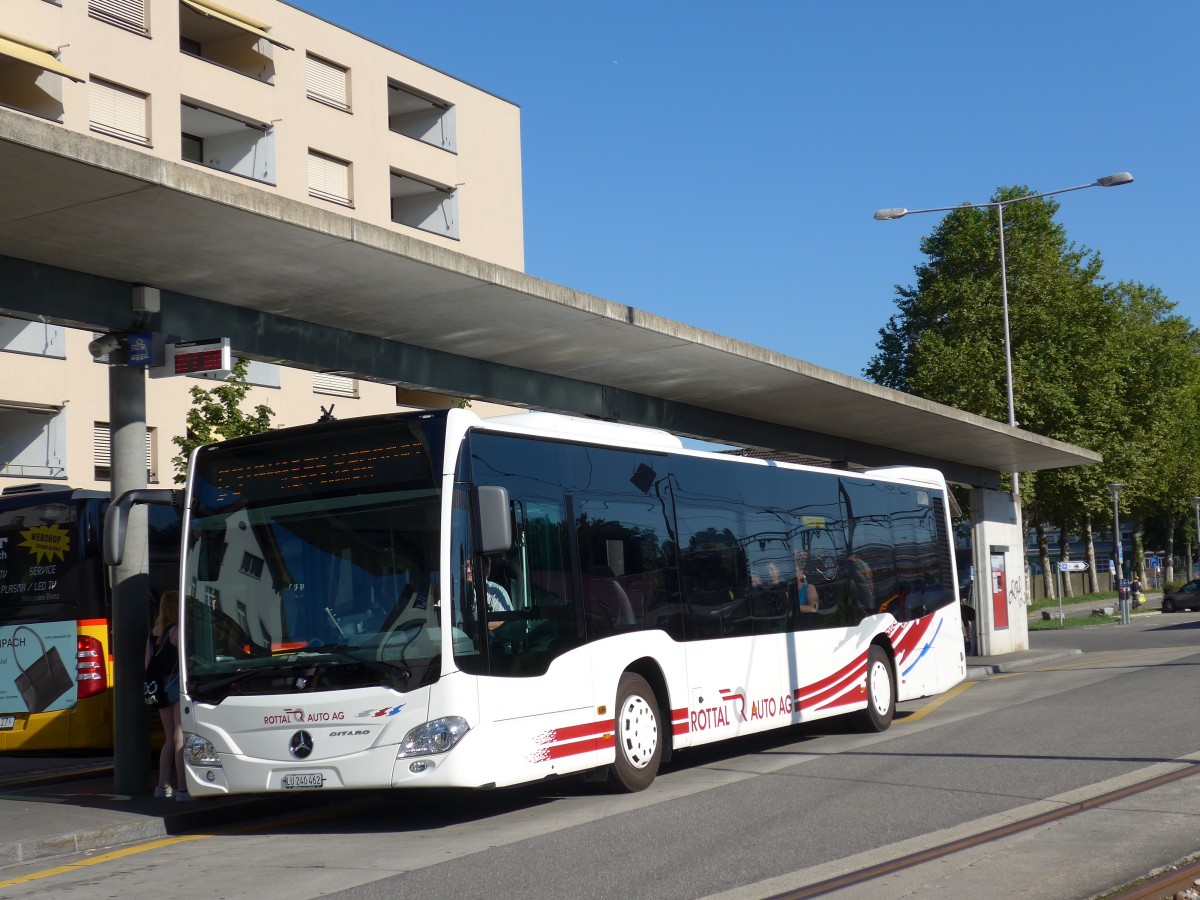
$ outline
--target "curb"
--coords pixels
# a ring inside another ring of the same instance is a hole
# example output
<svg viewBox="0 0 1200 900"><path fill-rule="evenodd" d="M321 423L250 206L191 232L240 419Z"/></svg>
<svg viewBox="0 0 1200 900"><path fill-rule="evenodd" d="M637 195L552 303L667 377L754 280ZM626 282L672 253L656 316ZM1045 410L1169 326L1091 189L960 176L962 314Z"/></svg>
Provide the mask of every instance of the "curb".
<svg viewBox="0 0 1200 900"><path fill-rule="evenodd" d="M145 821L127 823L45 837L22 840L0 845L0 865L5 867L34 861L45 858L86 852L112 846L163 837L168 834L165 821L161 819L149 819Z"/></svg>
<svg viewBox="0 0 1200 900"><path fill-rule="evenodd" d="M90 852L138 842L230 826L231 824L265 820L276 814L288 814L291 803L280 804L278 797L252 794L226 798L213 798L186 804L168 814L130 812L128 821L80 829L76 831L0 843L0 867L31 863L41 859ZM335 792L343 799L350 792Z"/></svg>
<svg viewBox="0 0 1200 900"><path fill-rule="evenodd" d="M1082 651L1078 649L1065 649L1054 651L1048 651L1031 658L978 665L971 665L967 667L966 680L983 680L993 675L1010 673L1035 668L1045 663L1072 656L1082 655Z"/></svg>

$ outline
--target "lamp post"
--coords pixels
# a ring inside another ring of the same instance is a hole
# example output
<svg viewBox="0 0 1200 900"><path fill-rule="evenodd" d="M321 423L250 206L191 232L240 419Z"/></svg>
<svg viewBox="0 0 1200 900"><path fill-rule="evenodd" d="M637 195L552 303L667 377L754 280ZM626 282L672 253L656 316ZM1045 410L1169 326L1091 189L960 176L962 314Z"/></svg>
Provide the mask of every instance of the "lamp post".
<svg viewBox="0 0 1200 900"><path fill-rule="evenodd" d="M1113 500L1113 527L1114 557L1116 565L1116 575L1118 587L1118 597L1122 624L1129 624L1129 614L1126 593L1121 584L1123 573L1123 555L1120 529L1118 499L1120 492L1124 485L1120 483L1111 483L1107 485Z"/></svg>
<svg viewBox="0 0 1200 900"><path fill-rule="evenodd" d="M1196 550L1193 556L1200 555L1200 496L1191 498L1191 503L1195 512L1197 529L1197 536L1195 546ZM1189 566L1189 579L1194 576L1191 566Z"/></svg>
<svg viewBox="0 0 1200 900"><path fill-rule="evenodd" d="M999 248L1002 294L1002 302L1008 426L1016 427L1013 386L1011 342L1007 282L1005 244L1004 207L1017 203L1090 188L1119 186L1133 182L1133 176L1127 171L1099 177L1091 183L1003 200L980 204L963 204L953 207L920 209L894 208L876 210L874 216L875 220L886 221L900 219L909 214L947 212L965 208L974 209L996 208L998 216ZM1022 569L1024 569L1025 537L1022 519L1019 486L1019 472L1013 471L1011 477L1016 523L1020 534Z"/></svg>

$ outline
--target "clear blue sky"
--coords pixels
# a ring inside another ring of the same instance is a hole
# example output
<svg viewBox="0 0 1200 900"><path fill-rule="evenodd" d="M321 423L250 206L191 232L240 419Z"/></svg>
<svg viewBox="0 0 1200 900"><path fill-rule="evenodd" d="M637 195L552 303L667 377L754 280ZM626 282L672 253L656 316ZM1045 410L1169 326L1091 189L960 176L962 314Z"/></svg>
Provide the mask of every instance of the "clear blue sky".
<svg viewBox="0 0 1200 900"><path fill-rule="evenodd" d="M932 214L878 223L871 216L880 207L924 208L987 201L999 185L1023 184L1041 192L1086 183L1106 174L1129 170L1135 184L1066 194L1059 217L1072 241L1102 253L1105 277L1157 284L1193 323L1200 319L1196 266L1200 250L1200 114L1199 5L1185 2L1156 2L858 3L605 0L600 2L396 2L389 0L288 0L303 9L521 106L527 273L859 377L894 306L893 284L912 284L920 240L938 221Z"/></svg>

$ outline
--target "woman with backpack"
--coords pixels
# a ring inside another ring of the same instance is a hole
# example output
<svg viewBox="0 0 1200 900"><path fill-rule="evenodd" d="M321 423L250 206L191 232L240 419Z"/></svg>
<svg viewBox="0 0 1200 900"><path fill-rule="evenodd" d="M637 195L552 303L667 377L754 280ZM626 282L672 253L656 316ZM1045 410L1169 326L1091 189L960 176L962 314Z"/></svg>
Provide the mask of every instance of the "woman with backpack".
<svg viewBox="0 0 1200 900"><path fill-rule="evenodd" d="M154 704L158 710L164 733L164 743L159 756L159 778L154 793L155 797L174 798L179 801L191 800L186 788L183 764L183 746L180 716L178 628L178 591L165 591L160 598L158 615L148 637L145 653L146 683L155 682L162 687Z"/></svg>

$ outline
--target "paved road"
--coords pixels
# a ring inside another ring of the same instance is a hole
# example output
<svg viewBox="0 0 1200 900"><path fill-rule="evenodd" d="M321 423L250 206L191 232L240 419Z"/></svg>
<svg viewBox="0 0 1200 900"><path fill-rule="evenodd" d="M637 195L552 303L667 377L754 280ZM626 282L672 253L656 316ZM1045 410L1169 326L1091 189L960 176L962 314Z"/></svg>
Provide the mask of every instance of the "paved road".
<svg viewBox="0 0 1200 900"><path fill-rule="evenodd" d="M765 897L964 838L1040 811L1084 808L1095 796L1200 762L1200 718L1193 715L1200 670L1200 614L1138 616L1133 625L1062 630L1032 635L1036 650L1057 656L1038 668L997 675L929 703L906 704L892 731L868 737L827 729L800 729L683 754L648 792L628 797L610 797L585 784L564 781L509 792L354 795L328 806L294 805L279 821L235 835L202 832L126 847L122 856L97 863L97 852L7 867L0 879L34 878L0 887L0 896L255 897L260 900L331 895L349 898L412 896L501 897ZM1194 822L1200 799L1200 776L1188 778L890 875L833 896L1088 897L1200 850ZM0 828L20 800L0 795ZM265 813L262 805L229 810L226 819ZM40 878L49 866L67 862L75 867Z"/></svg>

